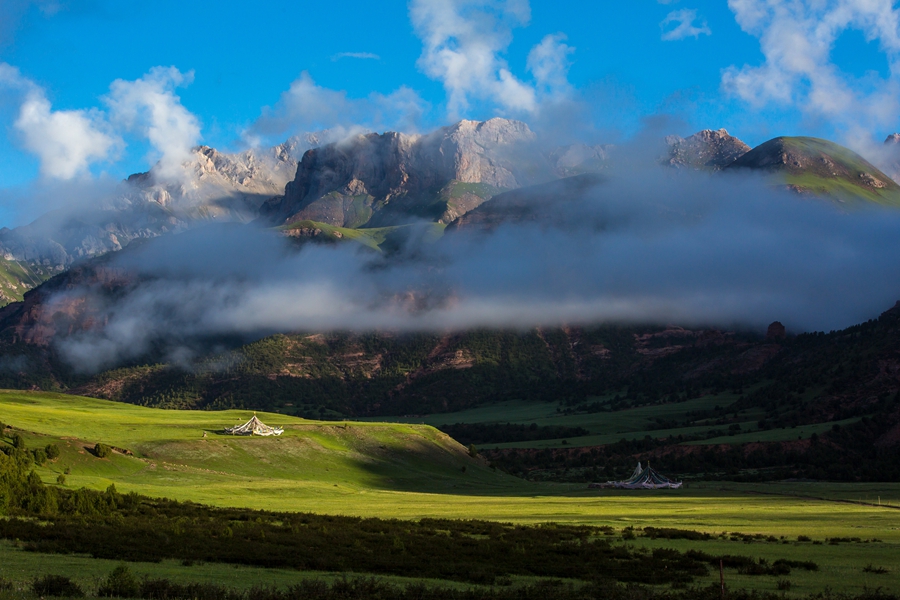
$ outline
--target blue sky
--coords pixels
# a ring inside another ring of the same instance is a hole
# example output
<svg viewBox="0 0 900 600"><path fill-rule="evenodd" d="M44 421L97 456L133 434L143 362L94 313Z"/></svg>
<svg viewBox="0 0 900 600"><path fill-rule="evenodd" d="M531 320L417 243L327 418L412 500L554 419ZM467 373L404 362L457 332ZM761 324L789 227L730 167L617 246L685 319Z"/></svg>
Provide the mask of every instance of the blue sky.
<svg viewBox="0 0 900 600"><path fill-rule="evenodd" d="M303 1L235 2L92 0L0 0L0 189L22 188L43 180L118 178L146 169L159 158L178 160L185 145L204 143L224 150L281 141L290 135L324 127L425 130L462 118L482 119L497 115L520 118L562 141L619 142L635 135L649 123L657 123L662 133L688 134L702 128L726 128L753 146L777 135L814 135L836 139L862 150L900 128L900 39L897 10L889 0L635 0L631 2L522 0Z"/></svg>

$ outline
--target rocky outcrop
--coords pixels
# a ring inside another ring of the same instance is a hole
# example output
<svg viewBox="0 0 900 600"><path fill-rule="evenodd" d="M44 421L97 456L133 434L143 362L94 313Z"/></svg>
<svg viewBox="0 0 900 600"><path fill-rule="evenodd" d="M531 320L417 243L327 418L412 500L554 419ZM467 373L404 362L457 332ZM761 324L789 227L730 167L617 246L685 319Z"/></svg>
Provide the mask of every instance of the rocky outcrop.
<svg viewBox="0 0 900 600"><path fill-rule="evenodd" d="M678 136L667 136L665 140L669 151L662 161L666 165L678 168L686 168L698 170L720 170L751 150L749 146L739 139L728 134L725 129L713 130L706 129L699 132L687 138L682 138Z"/></svg>
<svg viewBox="0 0 900 600"><path fill-rule="evenodd" d="M540 178L552 178L552 169L533 147L535 136L523 122L496 118L484 122L464 121L426 135L408 135L394 132L362 135L310 150L302 158L294 180L287 185L283 197L271 199L263 205L261 213L274 224L285 224L308 220L344 227L397 224L416 218L435 220L454 218L478 205L497 190L516 188ZM449 201L464 197L455 204Z"/></svg>

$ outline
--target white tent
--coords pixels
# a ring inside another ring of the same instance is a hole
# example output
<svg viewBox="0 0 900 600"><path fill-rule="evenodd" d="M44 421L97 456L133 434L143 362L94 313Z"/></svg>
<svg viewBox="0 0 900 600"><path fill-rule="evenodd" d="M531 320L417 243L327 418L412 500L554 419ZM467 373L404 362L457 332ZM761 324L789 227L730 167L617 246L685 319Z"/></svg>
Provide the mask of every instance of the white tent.
<svg viewBox="0 0 900 600"><path fill-rule="evenodd" d="M234 435L255 435L264 436L281 435L285 431L281 428L267 426L258 419L254 413L252 418L244 424L229 428L224 428L224 433Z"/></svg>
<svg viewBox="0 0 900 600"><path fill-rule="evenodd" d="M682 487L682 482L673 481L662 475L650 467L649 462L645 470L639 462L635 470L629 479L622 481L611 481L601 484L592 484L588 487L603 488L634 489L659 489L663 488L676 489Z"/></svg>

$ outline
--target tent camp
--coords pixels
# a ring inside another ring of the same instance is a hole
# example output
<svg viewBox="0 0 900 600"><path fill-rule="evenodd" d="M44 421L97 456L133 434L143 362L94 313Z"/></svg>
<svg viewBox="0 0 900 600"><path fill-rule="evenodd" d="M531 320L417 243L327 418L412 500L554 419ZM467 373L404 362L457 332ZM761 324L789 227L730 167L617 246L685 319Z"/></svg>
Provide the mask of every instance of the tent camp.
<svg viewBox="0 0 900 600"><path fill-rule="evenodd" d="M281 435L285 431L281 428L267 426L257 418L255 413L252 418L244 424L229 428L224 429L224 434L237 435L242 435L246 436L253 435L264 436Z"/></svg>
<svg viewBox="0 0 900 600"><path fill-rule="evenodd" d="M622 481L608 481L604 483L594 483L589 485L590 488L644 489L660 489L664 488L675 489L682 487L682 482L675 482L662 475L650 467L649 462L645 470L639 462L631 477Z"/></svg>

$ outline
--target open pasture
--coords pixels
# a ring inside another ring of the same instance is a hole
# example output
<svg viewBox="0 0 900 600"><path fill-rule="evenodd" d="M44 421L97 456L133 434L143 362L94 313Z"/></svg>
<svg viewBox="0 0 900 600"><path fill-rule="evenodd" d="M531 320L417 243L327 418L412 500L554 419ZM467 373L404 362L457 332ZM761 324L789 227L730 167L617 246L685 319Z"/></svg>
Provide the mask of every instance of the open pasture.
<svg viewBox="0 0 900 600"><path fill-rule="evenodd" d="M287 428L283 436L267 438L221 436L218 431L250 416L248 411L171 411L55 394L7 392L0 395L0 419L22 431L30 448L56 442L62 450L60 458L37 470L46 483L55 483L59 474L66 474L66 486L102 489L113 483L121 491L225 506L391 518L474 518L524 523L557 522L597 525L675 527L718 533L725 530L793 537L876 537L900 544L900 511L888 507L834 502L840 499L854 500L852 486L826 484L807 494L803 484L781 486L693 483L681 490L651 491L587 490L583 484L531 483L491 469L450 438L428 426L392 423L311 421L274 414L259 414L261 419ZM98 459L89 449L98 441L132 452ZM862 496L878 497L878 485L868 483ZM897 486L883 486L885 499L896 496Z"/></svg>
<svg viewBox="0 0 900 600"><path fill-rule="evenodd" d="M229 507L403 519L438 518L479 519L528 524L552 522L612 527L619 533L629 526L686 529L718 535L735 532L768 537L769 542L722 539L700 541L637 538L634 542L652 548L696 548L707 552L816 561L823 570L819 573L793 572L791 594L834 589L856 592L866 585L897 589L900 568L900 484L837 484L790 482L751 484L690 482L684 489L648 491L588 490L581 484L531 483L489 468L481 459L471 457L461 445L426 424L310 421L276 414L258 414L263 421L286 428L280 437L254 438L220 435L221 429L247 419L252 413L245 411L170 411L57 394L3 392L0 396L0 421L12 425L30 449L53 443L61 448L60 458L36 469L46 483L53 485L64 474L66 487L104 489L112 483L121 491ZM772 577L755 577L731 572L732 585L770 591L776 583ZM91 448L99 441L122 450L98 459ZM0 554L14 552L18 564L28 557L7 545ZM883 575L863 572L867 565L888 570ZM869 540L831 545L829 538ZM52 557L50 564L62 559L75 570L74 557ZM287 580L273 570L270 581L278 585ZM155 568L183 569L175 564ZM796 542L801 535L812 541ZM189 569L180 576L193 577Z"/></svg>

